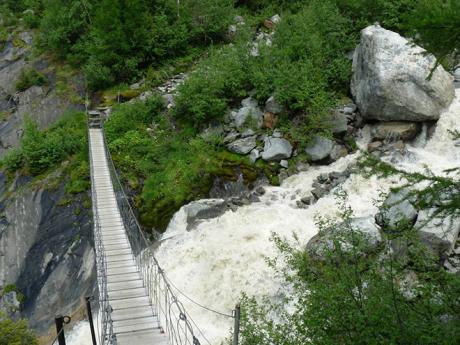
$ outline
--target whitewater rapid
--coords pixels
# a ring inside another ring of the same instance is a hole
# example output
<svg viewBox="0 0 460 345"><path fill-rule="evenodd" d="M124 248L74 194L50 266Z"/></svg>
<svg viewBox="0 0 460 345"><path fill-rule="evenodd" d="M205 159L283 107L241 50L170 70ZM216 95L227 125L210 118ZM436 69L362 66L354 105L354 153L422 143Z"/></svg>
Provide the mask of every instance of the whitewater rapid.
<svg viewBox="0 0 460 345"><path fill-rule="evenodd" d="M238 208L235 212L230 210L218 217L204 221L191 231L186 231L186 224L177 217L170 224L164 236L164 240L157 252L157 258L171 280L178 289L186 293L187 297L177 293L178 297L211 344L218 345L230 336L233 320L205 310L191 302L188 298L222 313L230 314L243 293L260 299L264 297L276 298L284 288L282 282L267 265L266 258L276 256L277 252L270 238L273 232L286 239L298 238L298 242L292 241L293 245L303 246L319 231L314 221L317 215L332 217L339 216L339 209L333 192L322 198L315 204L305 209L298 208L295 202L312 191L312 184L319 174L344 170L355 163L362 153L358 152L347 156L328 166L317 166L288 178L278 187L266 187L266 192L259 202ZM455 98L448 110L443 113L431 138L426 140L426 129L408 148L408 153L391 164L411 172L424 171L427 167L436 174L444 174L444 170L460 166L460 145L456 146L449 131L460 130L460 90L457 88ZM400 184L401 180L396 177L380 179L374 176L366 178L358 174L353 174L340 186L348 195L350 206L357 217L373 217L378 210L376 203L381 194ZM86 332L82 337L75 336L68 343L72 345L90 344L87 324L83 322L75 332ZM361 149L367 148L368 136L365 129L358 144Z"/></svg>

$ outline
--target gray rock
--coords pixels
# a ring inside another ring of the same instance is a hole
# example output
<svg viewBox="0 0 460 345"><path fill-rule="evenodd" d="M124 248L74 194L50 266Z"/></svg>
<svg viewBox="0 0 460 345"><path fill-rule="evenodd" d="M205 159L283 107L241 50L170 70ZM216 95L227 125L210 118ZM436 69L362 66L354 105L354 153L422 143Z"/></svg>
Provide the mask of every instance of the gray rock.
<svg viewBox="0 0 460 345"><path fill-rule="evenodd" d="M371 137L375 140L396 141L400 140L407 141L415 138L419 134L421 127L418 123L408 122L384 122L371 126Z"/></svg>
<svg viewBox="0 0 460 345"><path fill-rule="evenodd" d="M336 111L332 114L331 119L331 128L330 128L332 132L337 134L346 132L348 128L348 119L346 114L338 111Z"/></svg>
<svg viewBox="0 0 460 345"><path fill-rule="evenodd" d="M249 157L250 161L253 163L255 163L261 156L260 151L257 149L253 149L250 154Z"/></svg>
<svg viewBox="0 0 460 345"><path fill-rule="evenodd" d="M323 160L329 156L334 146L334 142L331 140L318 135L316 135L311 143L307 147L305 150L312 162Z"/></svg>
<svg viewBox="0 0 460 345"><path fill-rule="evenodd" d="M451 104L454 96L453 77L439 65L432 74L430 79L427 78L435 65L436 59L422 48L415 46L395 32L386 30L377 25L366 27L361 33L361 41L355 52L353 62L353 76L351 86L352 93L362 115L368 119L375 119L383 121L419 121L438 120L442 110Z"/></svg>
<svg viewBox="0 0 460 345"><path fill-rule="evenodd" d="M264 144L264 150L262 154L262 159L266 161L279 161L283 159L287 159L291 157L292 153L292 146L288 140L281 138L266 137Z"/></svg>
<svg viewBox="0 0 460 345"><path fill-rule="evenodd" d="M285 108L280 104L276 101L274 96L272 96L268 98L265 105L265 111L269 112L276 115L284 112L285 110Z"/></svg>
<svg viewBox="0 0 460 345"><path fill-rule="evenodd" d="M253 99L252 97L248 97L242 101L242 107L237 111L232 111L230 115L231 119L237 127L241 127L249 122L254 122L258 129L262 126L263 120L263 113L258 106L257 100Z"/></svg>
<svg viewBox="0 0 460 345"><path fill-rule="evenodd" d="M277 14L273 15L270 19L270 21L271 21L276 24L280 22L281 20L281 18L279 14Z"/></svg>
<svg viewBox="0 0 460 345"><path fill-rule="evenodd" d="M307 195L309 196L302 197L300 201L304 204L307 205L312 205L315 201L316 200L314 196L312 195Z"/></svg>
<svg viewBox="0 0 460 345"><path fill-rule="evenodd" d="M335 161L341 158L346 156L348 154L348 150L345 147L345 146L335 144L332 149L330 155L330 159L333 161Z"/></svg>
<svg viewBox="0 0 460 345"><path fill-rule="evenodd" d="M317 199L319 199L326 195L328 192L328 190L320 186L316 186L311 192L313 196Z"/></svg>
<svg viewBox="0 0 460 345"><path fill-rule="evenodd" d="M454 72L454 80L458 82L459 80L460 82L460 67L457 67Z"/></svg>
<svg viewBox="0 0 460 345"><path fill-rule="evenodd" d="M234 17L234 21L236 24L243 25L245 24L245 21L243 17L239 15L238 15Z"/></svg>
<svg viewBox="0 0 460 345"><path fill-rule="evenodd" d="M362 217L358 218L353 218L346 222L339 224L335 227L326 230L314 236L307 244L307 249L309 253L321 259L325 255L329 252L335 249L334 241L336 241L344 251L348 251L352 248L353 242L353 233L359 234L363 240L361 249L366 253L374 251L382 241L382 238L378 227L370 217Z"/></svg>
<svg viewBox="0 0 460 345"><path fill-rule="evenodd" d="M248 129L244 131L241 135L242 138L246 138L252 136L256 135L255 134L254 130L250 129Z"/></svg>
<svg viewBox="0 0 460 345"><path fill-rule="evenodd" d="M372 153L373 152L381 148L383 144L381 141L374 141L376 142L369 143L367 148L368 152Z"/></svg>
<svg viewBox="0 0 460 345"><path fill-rule="evenodd" d="M231 143L227 145L228 149L233 152L244 155L249 153L250 152L257 146L256 141L256 136L252 136L250 137L249 137L238 139Z"/></svg>
<svg viewBox="0 0 460 345"><path fill-rule="evenodd" d="M240 133L236 132L237 131L233 131L228 134L227 135L224 139L224 143L227 144L231 143L240 137Z"/></svg>
<svg viewBox="0 0 460 345"><path fill-rule="evenodd" d="M418 213L410 201L409 190L402 190L397 192L391 192L387 197L382 206L382 210L376 215L376 221L380 226L385 227L390 231L399 225L404 223L408 223L410 225L414 224Z"/></svg>
<svg viewBox="0 0 460 345"><path fill-rule="evenodd" d="M426 210L420 210L417 220L414 227L418 230L422 240L433 252L441 257L450 254L453 250L459 235L460 227L460 218L449 215L444 215L440 216L436 215L437 209L434 208Z"/></svg>
<svg viewBox="0 0 460 345"><path fill-rule="evenodd" d="M278 130L275 130L272 135L272 137L277 138L281 138L283 137L282 133Z"/></svg>
<svg viewBox="0 0 460 345"><path fill-rule="evenodd" d="M357 107L356 104L352 103L347 105L342 109L342 110L344 114L349 115L350 115L356 112L357 111Z"/></svg>
<svg viewBox="0 0 460 345"><path fill-rule="evenodd" d="M281 160L280 162L280 166L287 169L289 165L288 161L286 160Z"/></svg>

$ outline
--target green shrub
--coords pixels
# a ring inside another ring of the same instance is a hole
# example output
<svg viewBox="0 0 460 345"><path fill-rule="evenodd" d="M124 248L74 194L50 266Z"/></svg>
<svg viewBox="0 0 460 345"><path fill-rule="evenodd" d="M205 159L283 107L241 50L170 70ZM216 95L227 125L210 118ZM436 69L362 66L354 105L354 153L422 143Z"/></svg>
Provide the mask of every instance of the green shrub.
<svg viewBox="0 0 460 345"><path fill-rule="evenodd" d="M26 320L13 321L0 313L0 345L38 345L38 341L36 337L31 330L29 330Z"/></svg>
<svg viewBox="0 0 460 345"><path fill-rule="evenodd" d="M2 161L2 164L8 171L13 172L23 167L29 172L34 175L40 174L62 162L63 160L68 159L73 155L87 150L86 125L86 114L77 112L71 112L66 114L54 125L45 131L40 131L36 123L29 118L26 118L24 128L24 134L21 140L20 149L10 151Z"/></svg>
<svg viewBox="0 0 460 345"><path fill-rule="evenodd" d="M24 91L28 89L33 86L42 86L46 84L47 80L45 76L34 68L27 68L22 70L20 75L17 81L15 86L17 91Z"/></svg>
<svg viewBox="0 0 460 345"><path fill-rule="evenodd" d="M299 242L294 245L274 235L274 241L280 252L279 260L287 264L287 268L281 269L276 260L269 261L292 289L277 303L258 304L253 299L244 297L242 308L242 345L274 344L285 345L325 344L457 344L460 340L459 316L460 312L460 277L446 272L420 242L415 232L409 229L404 232L400 239L406 253L404 258L396 257L388 242L384 244L383 252L378 256L364 248L365 238L348 225L339 228L335 222L321 220L319 232L335 230L320 259L306 249L299 249ZM340 221L349 224L352 215L349 210L345 210ZM283 312L287 304L293 306L290 311ZM273 321L274 311L277 321Z"/></svg>
<svg viewBox="0 0 460 345"><path fill-rule="evenodd" d="M8 152L5 156L1 162L2 166L2 167L6 169L6 171L11 173L21 169L23 167L24 163L24 157L22 151L19 149L15 148L8 151Z"/></svg>

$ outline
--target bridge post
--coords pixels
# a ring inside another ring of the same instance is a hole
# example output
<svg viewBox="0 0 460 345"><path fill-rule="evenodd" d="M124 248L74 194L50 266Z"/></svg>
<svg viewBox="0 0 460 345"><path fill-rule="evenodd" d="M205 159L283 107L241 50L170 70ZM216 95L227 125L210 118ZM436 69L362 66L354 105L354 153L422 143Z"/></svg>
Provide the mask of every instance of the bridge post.
<svg viewBox="0 0 460 345"><path fill-rule="evenodd" d="M90 300L91 297L86 297L86 304L87 314L90 326L92 342L93 345L97 345L94 327L92 312Z"/></svg>
<svg viewBox="0 0 460 345"><path fill-rule="evenodd" d="M64 327L64 316L61 315L57 315L55 318L56 329L57 333L58 344L61 345L66 345L65 337L64 332L63 325Z"/></svg>
<svg viewBox="0 0 460 345"><path fill-rule="evenodd" d="M232 345L238 345L239 341L240 323L240 319L241 309L240 304L238 304L235 306L234 317L234 327L233 340Z"/></svg>

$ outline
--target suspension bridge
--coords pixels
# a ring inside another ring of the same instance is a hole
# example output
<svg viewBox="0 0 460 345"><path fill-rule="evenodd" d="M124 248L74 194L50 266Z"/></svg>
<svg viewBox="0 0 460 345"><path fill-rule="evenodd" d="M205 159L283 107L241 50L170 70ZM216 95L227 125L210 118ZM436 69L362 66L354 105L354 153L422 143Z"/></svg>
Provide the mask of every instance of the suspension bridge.
<svg viewBox="0 0 460 345"><path fill-rule="evenodd" d="M94 229L94 237L96 258L98 297L93 299L98 305L97 335L93 332L93 343L100 345L147 345L199 345L209 343L175 295L172 284L165 275L154 255L150 242L144 235L118 177L105 140L101 115L98 111L88 111L88 132Z"/></svg>

